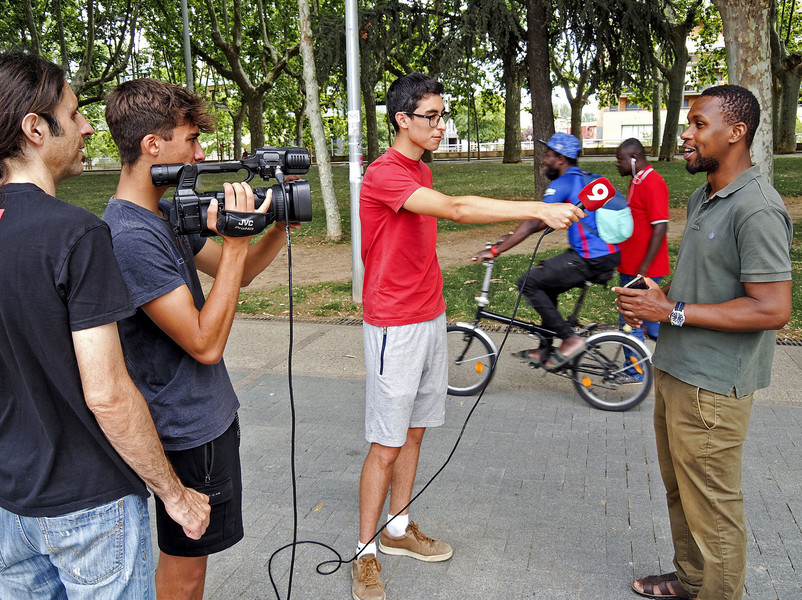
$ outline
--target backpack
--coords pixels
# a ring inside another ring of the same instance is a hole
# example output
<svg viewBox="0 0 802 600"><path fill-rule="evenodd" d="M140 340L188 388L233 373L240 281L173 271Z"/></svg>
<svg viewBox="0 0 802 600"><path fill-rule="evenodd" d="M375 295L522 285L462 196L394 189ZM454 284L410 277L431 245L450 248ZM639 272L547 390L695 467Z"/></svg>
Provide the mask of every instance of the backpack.
<svg viewBox="0 0 802 600"><path fill-rule="evenodd" d="M634 224L631 211L624 196L616 190L616 194L602 207L595 211L596 223L597 230L582 222L579 223L591 231L608 244L618 244L630 238L633 232ZM583 187L602 176L600 175L583 171L581 183Z"/></svg>

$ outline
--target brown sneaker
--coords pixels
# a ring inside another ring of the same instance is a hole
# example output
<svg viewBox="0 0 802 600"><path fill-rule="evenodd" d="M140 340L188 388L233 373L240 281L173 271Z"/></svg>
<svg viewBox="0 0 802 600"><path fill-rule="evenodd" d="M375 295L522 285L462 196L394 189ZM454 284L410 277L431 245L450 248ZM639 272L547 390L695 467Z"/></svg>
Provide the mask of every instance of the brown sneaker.
<svg viewBox="0 0 802 600"><path fill-rule="evenodd" d="M404 535L400 537L393 537L388 534L386 529L382 529L378 546L381 551L386 554L407 556L428 562L438 562L447 560L454 554L451 546L446 543L428 537L421 533L414 522L410 522Z"/></svg>
<svg viewBox="0 0 802 600"><path fill-rule="evenodd" d="M386 596L383 583L380 578L379 574L381 567L375 555L366 553L352 563L352 594L353 600L386 600Z"/></svg>

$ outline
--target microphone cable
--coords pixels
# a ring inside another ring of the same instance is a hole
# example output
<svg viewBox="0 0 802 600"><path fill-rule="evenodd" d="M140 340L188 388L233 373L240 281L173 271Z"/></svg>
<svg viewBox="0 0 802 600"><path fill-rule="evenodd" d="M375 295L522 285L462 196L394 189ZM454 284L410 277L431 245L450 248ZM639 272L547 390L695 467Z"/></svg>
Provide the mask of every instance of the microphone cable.
<svg viewBox="0 0 802 600"><path fill-rule="evenodd" d="M297 490L296 461L296 435L297 423L292 370L293 364L294 334L294 311L292 247L290 221L290 211L288 187L285 183L282 169L276 169L275 177L281 187L283 198L285 222L285 233L287 249L288 267L288 287L289 329L288 352L288 390L291 418L290 447L290 462L293 516L293 530L291 547L292 547L288 579L287 600L290 600L292 588L294 567L298 542L298 513ZM269 575L276 597L279 598L278 590L273 580L269 565ZM272 554L269 564L272 560Z"/></svg>
<svg viewBox="0 0 802 600"><path fill-rule="evenodd" d="M292 381L292 354L294 335L292 268L289 220L286 225L288 260L290 326L288 364L289 392L291 415L291 428L290 453L292 484L293 524L292 542L284 545L273 552L268 561L268 574L276 599L282 600L272 570L274 558L287 549L291 548L287 594L286 600L291 600L293 574L297 547L304 544L319 546L331 552L336 558L320 562L316 568L317 574L330 575L338 571L340 567L357 559L358 553L345 561L337 550L325 543L314 540L298 540L298 506L296 476L296 413ZM403 513L424 493L450 462L461 442L464 433L470 420L483 397L511 331L512 325L520 306L522 291L529 277L542 240L554 229L546 228L538 239L517 297L510 322L506 327L504 335L491 365L491 374L469 411L452 448L444 462L424 485L398 513L381 526L367 544L373 542L387 526L391 522L399 515ZM287 194L284 193L285 215L288 215ZM277 177L284 190L283 177L279 180L277 171Z"/></svg>

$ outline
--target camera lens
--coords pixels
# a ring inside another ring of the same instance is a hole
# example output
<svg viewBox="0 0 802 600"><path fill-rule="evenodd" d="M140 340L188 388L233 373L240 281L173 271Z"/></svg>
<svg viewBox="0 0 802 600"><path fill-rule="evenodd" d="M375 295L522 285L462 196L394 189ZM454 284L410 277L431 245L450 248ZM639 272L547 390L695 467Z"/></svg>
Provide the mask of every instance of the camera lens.
<svg viewBox="0 0 802 600"><path fill-rule="evenodd" d="M274 215L274 220L280 222L287 221L293 223L308 222L312 221L312 212L311 189L308 181L291 181L284 185L278 184L271 186L272 194L272 199L268 214ZM289 214L285 216L284 186L287 190L287 196L286 209Z"/></svg>

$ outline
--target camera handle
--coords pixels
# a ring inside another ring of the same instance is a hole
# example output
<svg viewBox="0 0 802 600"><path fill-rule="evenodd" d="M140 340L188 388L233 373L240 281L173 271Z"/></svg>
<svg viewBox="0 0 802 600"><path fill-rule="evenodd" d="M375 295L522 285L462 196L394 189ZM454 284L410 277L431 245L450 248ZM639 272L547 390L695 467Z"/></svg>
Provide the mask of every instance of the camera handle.
<svg viewBox="0 0 802 600"><path fill-rule="evenodd" d="M217 218L216 227L219 234L225 237L245 237L252 236L264 230L272 221L269 215L259 213L227 211L220 207Z"/></svg>

